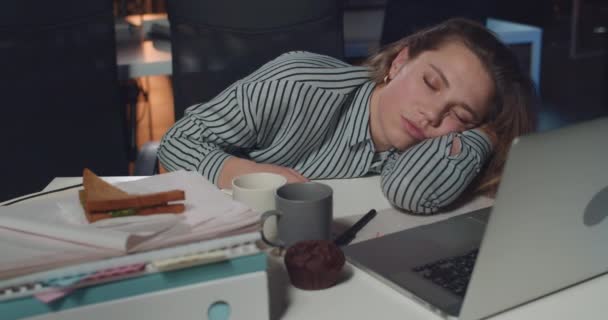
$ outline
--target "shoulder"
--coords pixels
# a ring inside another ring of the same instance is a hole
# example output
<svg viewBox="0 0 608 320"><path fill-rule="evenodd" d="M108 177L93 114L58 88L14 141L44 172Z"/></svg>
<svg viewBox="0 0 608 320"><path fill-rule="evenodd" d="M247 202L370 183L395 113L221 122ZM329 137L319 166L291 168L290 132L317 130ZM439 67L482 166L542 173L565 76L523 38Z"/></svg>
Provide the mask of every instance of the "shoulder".
<svg viewBox="0 0 608 320"><path fill-rule="evenodd" d="M283 54L265 64L253 73L241 81L246 82L275 81L294 81L298 82L321 81L348 81L354 79L360 79L365 80L369 79L369 70L364 67L354 66L335 58L329 56L303 51L291 51Z"/></svg>
<svg viewBox="0 0 608 320"><path fill-rule="evenodd" d="M347 67L351 67L351 65L345 62L333 57L316 53L304 51L293 51L282 54L269 63L295 63L308 66L312 68L326 68Z"/></svg>

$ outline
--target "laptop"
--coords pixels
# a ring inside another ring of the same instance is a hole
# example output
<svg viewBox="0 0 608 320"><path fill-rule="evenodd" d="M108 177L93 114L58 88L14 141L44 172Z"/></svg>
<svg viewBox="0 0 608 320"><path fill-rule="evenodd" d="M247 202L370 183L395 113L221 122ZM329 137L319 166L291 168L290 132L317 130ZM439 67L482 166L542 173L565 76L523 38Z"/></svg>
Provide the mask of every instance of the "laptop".
<svg viewBox="0 0 608 320"><path fill-rule="evenodd" d="M447 318L476 319L489 317L601 275L608 271L608 256L605 251L608 240L608 169L608 117L550 131L523 136L513 141L494 206L434 223L394 233L386 236L357 243L343 248L348 260L433 311Z"/></svg>

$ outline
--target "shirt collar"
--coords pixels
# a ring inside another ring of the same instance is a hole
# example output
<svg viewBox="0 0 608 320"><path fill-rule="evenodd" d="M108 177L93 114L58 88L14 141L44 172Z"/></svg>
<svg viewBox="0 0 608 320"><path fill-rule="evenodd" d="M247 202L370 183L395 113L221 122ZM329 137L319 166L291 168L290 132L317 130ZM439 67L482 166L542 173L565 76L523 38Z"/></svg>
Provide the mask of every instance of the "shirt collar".
<svg viewBox="0 0 608 320"><path fill-rule="evenodd" d="M371 96L372 92L375 87L375 83L371 80L364 83L355 90L352 94L350 105L347 112L347 117L356 117L349 120L346 132L349 136L349 145L353 146L359 143L367 141L371 141L371 135L369 129L369 110L371 102Z"/></svg>

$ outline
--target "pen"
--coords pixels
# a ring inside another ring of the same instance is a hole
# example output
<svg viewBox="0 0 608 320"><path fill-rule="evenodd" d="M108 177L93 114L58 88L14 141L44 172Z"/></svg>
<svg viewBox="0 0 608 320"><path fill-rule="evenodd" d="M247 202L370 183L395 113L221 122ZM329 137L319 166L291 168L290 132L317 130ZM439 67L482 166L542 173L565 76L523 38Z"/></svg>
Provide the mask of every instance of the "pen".
<svg viewBox="0 0 608 320"><path fill-rule="evenodd" d="M372 209L348 229L334 240L334 244L338 246L342 246L347 245L353 240L358 232L372 219L376 216L376 210Z"/></svg>

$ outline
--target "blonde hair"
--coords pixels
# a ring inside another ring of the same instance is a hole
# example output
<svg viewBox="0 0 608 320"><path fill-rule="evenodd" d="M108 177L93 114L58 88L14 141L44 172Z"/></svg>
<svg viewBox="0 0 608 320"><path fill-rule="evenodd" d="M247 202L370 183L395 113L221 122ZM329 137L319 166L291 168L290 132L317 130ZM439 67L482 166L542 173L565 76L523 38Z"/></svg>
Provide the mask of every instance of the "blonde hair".
<svg viewBox="0 0 608 320"><path fill-rule="evenodd" d="M439 49L445 43L455 41L462 43L477 56L488 73L492 77L495 87L491 110L483 123L489 123L496 133L498 140L494 148L494 153L486 164L482 174L477 177L470 187L476 192L494 196L498 186L509 148L513 139L518 136L534 131L535 127L535 120L534 111L537 100L536 92L533 83L527 73L522 71L517 58L509 48L505 45L489 30L476 22L460 18L454 18L429 28L424 29L386 46L363 63L371 68L372 80L378 83L382 83L390 68L392 62L403 48L408 47L409 58L414 59L422 52Z"/></svg>

